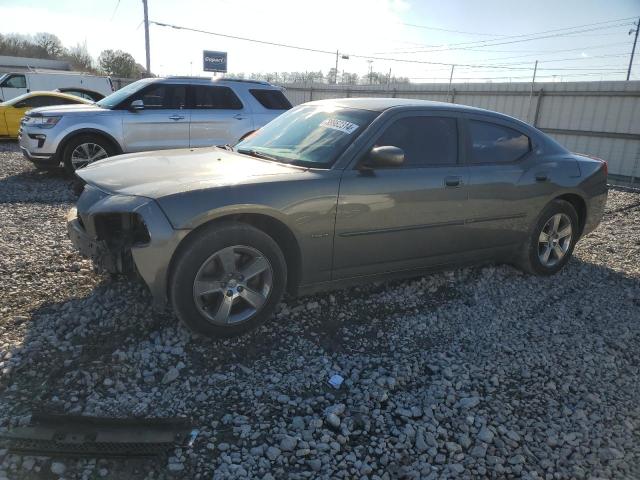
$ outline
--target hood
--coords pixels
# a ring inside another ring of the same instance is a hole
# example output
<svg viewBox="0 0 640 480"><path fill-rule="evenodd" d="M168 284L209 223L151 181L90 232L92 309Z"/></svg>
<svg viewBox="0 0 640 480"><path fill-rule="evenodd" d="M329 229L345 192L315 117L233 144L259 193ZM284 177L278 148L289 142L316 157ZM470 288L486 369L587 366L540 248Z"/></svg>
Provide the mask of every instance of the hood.
<svg viewBox="0 0 640 480"><path fill-rule="evenodd" d="M94 114L98 112L103 112L110 111L93 104L74 104L70 105L66 105L43 107L35 108L29 111L29 115L37 114L38 115L44 114L45 115L59 115L83 113L89 113Z"/></svg>
<svg viewBox="0 0 640 480"><path fill-rule="evenodd" d="M165 196L183 192L259 182L281 180L283 175L289 177L295 174L304 174L308 169L255 158L214 147L206 148L169 150L129 154L109 158L94 163L76 172L82 179L106 192L140 196L157 199Z"/></svg>

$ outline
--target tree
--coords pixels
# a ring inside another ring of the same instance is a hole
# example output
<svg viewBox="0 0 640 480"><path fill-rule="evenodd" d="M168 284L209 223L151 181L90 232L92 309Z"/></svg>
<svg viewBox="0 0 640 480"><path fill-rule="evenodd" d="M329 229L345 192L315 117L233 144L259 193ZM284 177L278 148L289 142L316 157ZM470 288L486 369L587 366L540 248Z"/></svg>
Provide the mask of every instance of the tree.
<svg viewBox="0 0 640 480"><path fill-rule="evenodd" d="M136 73L136 62L132 55L121 50L112 50L108 49L101 52L98 58L98 63L101 70L106 74L121 77L132 78Z"/></svg>
<svg viewBox="0 0 640 480"><path fill-rule="evenodd" d="M77 44L76 46L69 49L66 54L65 57L69 62L74 70L86 71L91 72L95 71L93 64L93 60L87 49L86 43L84 44Z"/></svg>
<svg viewBox="0 0 640 480"><path fill-rule="evenodd" d="M61 56L64 52L64 48L60 39L55 35L50 33L44 32L40 32L35 35L34 40L34 44L41 49L47 58L57 58Z"/></svg>

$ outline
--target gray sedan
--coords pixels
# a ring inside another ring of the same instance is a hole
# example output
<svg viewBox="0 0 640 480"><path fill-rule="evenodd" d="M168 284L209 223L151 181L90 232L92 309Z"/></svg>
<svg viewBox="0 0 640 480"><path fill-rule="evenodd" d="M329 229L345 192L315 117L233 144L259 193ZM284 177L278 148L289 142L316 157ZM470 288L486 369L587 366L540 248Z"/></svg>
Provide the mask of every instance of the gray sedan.
<svg viewBox="0 0 640 480"><path fill-rule="evenodd" d="M307 103L285 113L234 147L178 150L122 155L94 163L78 173L87 184L69 218L68 229L75 246L110 272L137 273L149 287L157 306L170 305L178 317L196 331L213 336L234 335L248 330L271 315L285 292L298 295L376 280L419 275L428 271L487 261L509 262L537 276L554 274L566 265L579 238L595 229L602 216L607 194L607 162L571 153L538 130L509 116L459 105L399 99L342 99Z"/></svg>

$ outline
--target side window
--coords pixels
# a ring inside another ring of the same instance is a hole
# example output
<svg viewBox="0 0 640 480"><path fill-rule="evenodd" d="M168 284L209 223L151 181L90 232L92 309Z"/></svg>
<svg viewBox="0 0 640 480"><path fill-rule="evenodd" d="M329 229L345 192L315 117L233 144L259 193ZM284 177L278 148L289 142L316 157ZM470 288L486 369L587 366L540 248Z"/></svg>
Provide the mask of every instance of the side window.
<svg viewBox="0 0 640 480"><path fill-rule="evenodd" d="M23 75L11 75L0 85L5 88L26 88L26 77Z"/></svg>
<svg viewBox="0 0 640 480"><path fill-rule="evenodd" d="M180 109L184 107L186 103L186 93L187 87L180 85L156 85L143 90L132 97L129 102L139 99L143 101L145 109Z"/></svg>
<svg viewBox="0 0 640 480"><path fill-rule="evenodd" d="M193 108L198 109L219 109L238 110L243 108L241 101L233 91L233 90L227 87L219 86L199 86L197 85L192 87L193 89Z"/></svg>
<svg viewBox="0 0 640 480"><path fill-rule="evenodd" d="M453 165L457 163L458 151L457 126L456 119L452 118L422 116L424 117L409 117L398 120L391 125L376 141L375 146L395 146L401 148L405 155L404 167L415 167L437 165Z"/></svg>
<svg viewBox="0 0 640 480"><path fill-rule="evenodd" d="M272 110L287 110L293 107L282 91L278 90L260 89L251 89L249 90L252 95L264 108Z"/></svg>
<svg viewBox="0 0 640 480"><path fill-rule="evenodd" d="M18 108L22 108L26 107L33 108L45 106L48 106L49 104L43 102L44 97L40 96L33 97L27 98L15 104Z"/></svg>
<svg viewBox="0 0 640 480"><path fill-rule="evenodd" d="M472 143L471 150L471 163L475 164L490 163L507 163L517 161L530 151L530 141L527 136L513 129L499 125L481 121L470 120L469 123L469 129Z"/></svg>

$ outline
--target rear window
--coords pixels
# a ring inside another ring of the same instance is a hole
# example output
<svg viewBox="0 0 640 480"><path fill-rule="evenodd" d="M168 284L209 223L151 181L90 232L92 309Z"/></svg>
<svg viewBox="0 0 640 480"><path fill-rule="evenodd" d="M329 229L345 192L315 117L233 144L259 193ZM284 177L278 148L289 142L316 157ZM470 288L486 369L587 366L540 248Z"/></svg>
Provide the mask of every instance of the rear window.
<svg viewBox="0 0 640 480"><path fill-rule="evenodd" d="M191 87L193 88L193 108L200 109L217 109L238 110L244 108L240 100L234 92L229 87L215 86L196 86Z"/></svg>
<svg viewBox="0 0 640 480"><path fill-rule="evenodd" d="M271 110L287 110L293 107L284 94L279 90L257 89L250 89L250 92L257 101L264 107Z"/></svg>
<svg viewBox="0 0 640 480"><path fill-rule="evenodd" d="M472 143L471 147L471 160L473 164L492 163L505 163L514 162L520 159L530 151L530 141L528 137L520 132L504 126L481 121L469 121L469 129Z"/></svg>

